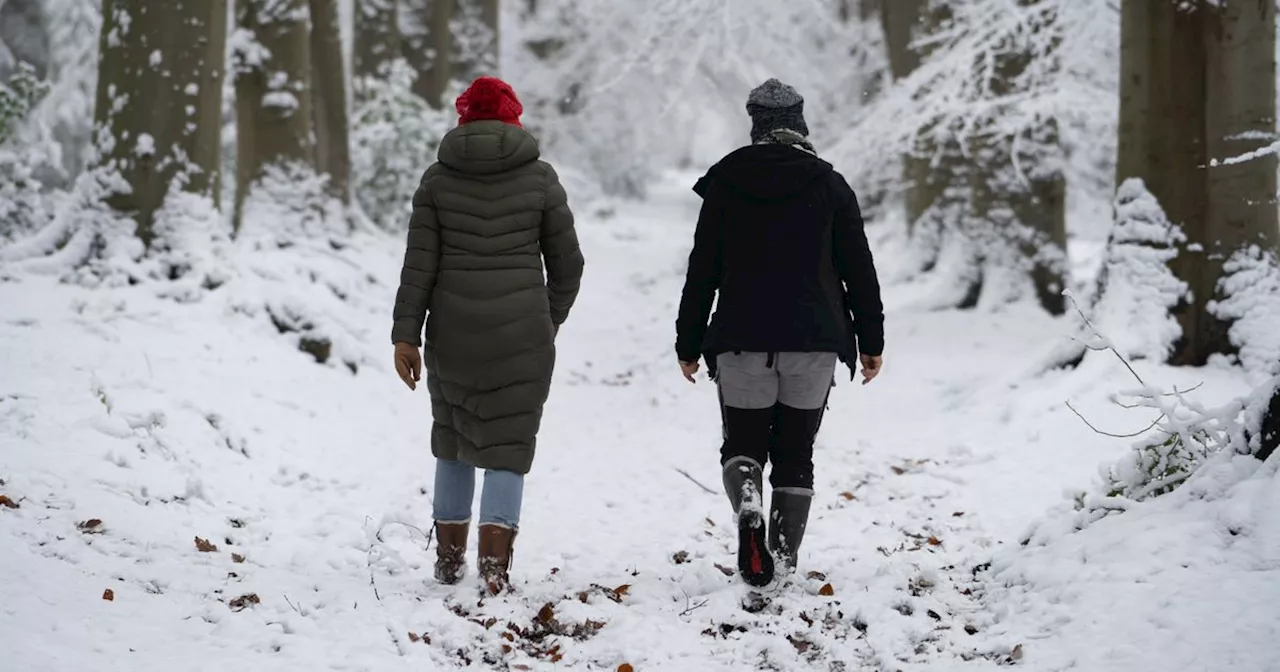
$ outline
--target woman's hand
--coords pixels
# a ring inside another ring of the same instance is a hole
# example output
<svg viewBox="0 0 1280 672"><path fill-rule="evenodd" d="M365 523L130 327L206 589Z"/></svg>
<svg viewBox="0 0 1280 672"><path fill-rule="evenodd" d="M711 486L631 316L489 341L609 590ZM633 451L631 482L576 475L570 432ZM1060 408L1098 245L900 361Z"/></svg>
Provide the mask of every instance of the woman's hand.
<svg viewBox="0 0 1280 672"><path fill-rule="evenodd" d="M696 380L694 376L699 370L700 366L698 361L688 362L680 361L680 368L686 380L691 383L696 383Z"/></svg>
<svg viewBox="0 0 1280 672"><path fill-rule="evenodd" d="M396 371L399 376L411 390L416 390L416 383L421 379L422 358L418 347L408 343L400 342L395 344L394 358Z"/></svg>

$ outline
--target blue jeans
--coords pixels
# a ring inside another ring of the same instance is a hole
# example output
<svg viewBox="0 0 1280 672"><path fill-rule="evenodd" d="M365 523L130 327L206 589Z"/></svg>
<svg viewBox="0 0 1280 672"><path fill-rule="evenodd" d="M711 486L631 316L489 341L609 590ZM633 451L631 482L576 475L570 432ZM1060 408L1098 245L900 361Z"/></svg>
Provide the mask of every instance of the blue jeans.
<svg viewBox="0 0 1280 672"><path fill-rule="evenodd" d="M471 521L475 488L475 467L456 461L437 459L436 464L434 498L434 518L437 522L452 523ZM518 528L522 503L524 475L515 472L500 470L486 470L480 505L480 525L495 524L514 529Z"/></svg>

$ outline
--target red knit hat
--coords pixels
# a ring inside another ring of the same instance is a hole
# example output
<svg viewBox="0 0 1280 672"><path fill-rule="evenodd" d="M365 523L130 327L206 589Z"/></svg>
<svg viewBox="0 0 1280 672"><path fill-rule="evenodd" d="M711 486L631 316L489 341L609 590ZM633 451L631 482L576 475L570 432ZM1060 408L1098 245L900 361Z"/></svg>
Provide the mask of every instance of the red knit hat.
<svg viewBox="0 0 1280 672"><path fill-rule="evenodd" d="M495 120L517 126L522 126L519 117L524 110L511 86L500 79L493 77L479 77L470 86L456 101L456 110L460 117L459 125L481 120Z"/></svg>

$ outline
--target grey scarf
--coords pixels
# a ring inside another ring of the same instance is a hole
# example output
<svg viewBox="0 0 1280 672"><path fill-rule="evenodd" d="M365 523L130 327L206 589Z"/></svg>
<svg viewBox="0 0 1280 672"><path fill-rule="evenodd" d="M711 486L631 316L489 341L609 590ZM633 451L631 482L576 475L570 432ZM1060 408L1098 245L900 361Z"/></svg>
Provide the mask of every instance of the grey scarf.
<svg viewBox="0 0 1280 672"><path fill-rule="evenodd" d="M816 150L806 136L799 132L791 129L782 128L770 131L754 143L758 145L767 144L778 144L789 145L816 156Z"/></svg>

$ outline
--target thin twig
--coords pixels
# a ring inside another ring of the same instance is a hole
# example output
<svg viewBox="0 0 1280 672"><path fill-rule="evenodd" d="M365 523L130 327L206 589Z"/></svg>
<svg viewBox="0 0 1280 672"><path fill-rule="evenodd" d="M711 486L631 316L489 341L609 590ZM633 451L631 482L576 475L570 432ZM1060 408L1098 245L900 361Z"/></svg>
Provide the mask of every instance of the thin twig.
<svg viewBox="0 0 1280 672"><path fill-rule="evenodd" d="M696 479L685 470L680 468L675 468L675 470L706 492L713 495L718 495L721 494L704 485Z"/></svg>
<svg viewBox="0 0 1280 672"><path fill-rule="evenodd" d="M1134 438L1142 435L1157 427L1167 416L1163 413L1146 428L1137 432L1129 434L1117 434L1104 431L1099 429L1091 423L1087 418L1074 408L1068 400L1065 405L1082 420L1090 429L1099 434L1114 438Z"/></svg>
<svg viewBox="0 0 1280 672"><path fill-rule="evenodd" d="M686 596L686 609L678 614L679 617L683 617L691 614L695 611L706 606L709 602L709 597L696 604L692 604L691 598L687 592L681 589L681 592Z"/></svg>
<svg viewBox="0 0 1280 672"><path fill-rule="evenodd" d="M1094 334L1100 338L1105 338L1097 329L1088 318L1076 300L1072 293L1065 294L1081 317L1085 324ZM1120 353L1112 346L1108 345L1106 349L1108 349L1121 361L1138 382L1145 387L1146 383L1137 373L1124 356Z"/></svg>
<svg viewBox="0 0 1280 672"><path fill-rule="evenodd" d="M283 596L284 599L294 611L300 615L305 617L305 615L297 606L292 603L286 593Z"/></svg>
<svg viewBox="0 0 1280 672"><path fill-rule="evenodd" d="M1180 397L1183 395L1197 390L1204 386L1203 381L1186 390L1179 390L1175 387L1173 392L1153 395L1159 397ZM1122 403L1113 399L1113 403L1117 406L1124 409L1131 409L1143 407L1151 407L1147 404L1139 403L1130 404Z"/></svg>

